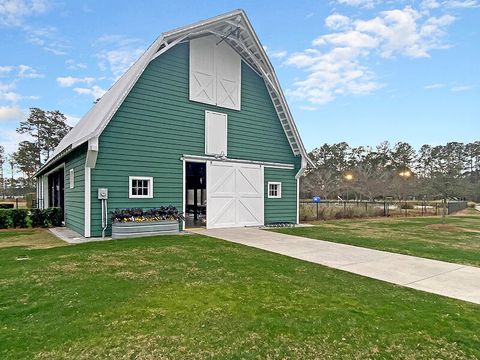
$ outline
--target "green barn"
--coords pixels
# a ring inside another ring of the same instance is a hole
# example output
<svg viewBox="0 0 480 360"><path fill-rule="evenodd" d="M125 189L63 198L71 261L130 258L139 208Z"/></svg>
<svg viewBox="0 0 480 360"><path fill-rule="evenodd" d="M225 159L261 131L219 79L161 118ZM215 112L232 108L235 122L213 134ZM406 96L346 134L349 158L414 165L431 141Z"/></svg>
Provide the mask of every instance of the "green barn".
<svg viewBox="0 0 480 360"><path fill-rule="evenodd" d="M63 207L65 226L86 237L96 237L102 234L102 202L99 198L99 189L108 194L106 202L108 210L138 207L145 208L173 205L187 216L182 228L205 226L209 228L255 226L279 222L298 223L298 180L309 163L307 155L271 63L245 13L241 9L203 21L163 33L90 110L60 143L51 158L37 173L37 200L40 207Z"/></svg>

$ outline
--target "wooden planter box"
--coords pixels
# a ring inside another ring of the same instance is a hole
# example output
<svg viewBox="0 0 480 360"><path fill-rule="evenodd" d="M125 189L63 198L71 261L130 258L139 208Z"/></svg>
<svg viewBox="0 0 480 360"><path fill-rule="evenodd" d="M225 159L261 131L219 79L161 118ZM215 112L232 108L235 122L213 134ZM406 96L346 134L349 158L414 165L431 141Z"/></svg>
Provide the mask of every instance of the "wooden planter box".
<svg viewBox="0 0 480 360"><path fill-rule="evenodd" d="M112 238L117 239L139 237L162 235L166 235L175 234L179 233L179 221L170 221L167 220L163 221L139 222L112 223Z"/></svg>

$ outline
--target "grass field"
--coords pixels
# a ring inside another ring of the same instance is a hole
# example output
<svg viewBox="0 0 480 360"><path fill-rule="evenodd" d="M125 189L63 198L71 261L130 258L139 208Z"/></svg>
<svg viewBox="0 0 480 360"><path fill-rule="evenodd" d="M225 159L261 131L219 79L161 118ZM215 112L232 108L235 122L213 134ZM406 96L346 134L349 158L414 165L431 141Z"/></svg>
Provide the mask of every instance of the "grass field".
<svg viewBox="0 0 480 360"><path fill-rule="evenodd" d="M284 233L312 238L405 254L458 263L480 266L480 212L473 209L466 209L460 213L447 217L447 224L442 225L439 217L388 218L361 220L341 220L317 222L315 227L303 228L289 228L273 230Z"/></svg>
<svg viewBox="0 0 480 360"><path fill-rule="evenodd" d="M0 231L0 359L184 359L365 359L471 359L480 358L480 306L400 287L294 259L198 235L169 236L93 243L66 247L44 230Z"/></svg>

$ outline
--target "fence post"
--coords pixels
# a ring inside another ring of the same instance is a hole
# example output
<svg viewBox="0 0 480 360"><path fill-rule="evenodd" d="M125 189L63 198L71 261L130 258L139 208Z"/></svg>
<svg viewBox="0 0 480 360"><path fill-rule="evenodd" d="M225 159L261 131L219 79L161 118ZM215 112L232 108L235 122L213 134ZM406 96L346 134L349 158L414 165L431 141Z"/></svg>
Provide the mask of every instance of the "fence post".
<svg viewBox="0 0 480 360"><path fill-rule="evenodd" d="M16 205L16 209L18 209L18 201L19 203L18 198L16 198L15 201Z"/></svg>
<svg viewBox="0 0 480 360"><path fill-rule="evenodd" d="M319 220L319 204L317 201L316 206L316 219Z"/></svg>

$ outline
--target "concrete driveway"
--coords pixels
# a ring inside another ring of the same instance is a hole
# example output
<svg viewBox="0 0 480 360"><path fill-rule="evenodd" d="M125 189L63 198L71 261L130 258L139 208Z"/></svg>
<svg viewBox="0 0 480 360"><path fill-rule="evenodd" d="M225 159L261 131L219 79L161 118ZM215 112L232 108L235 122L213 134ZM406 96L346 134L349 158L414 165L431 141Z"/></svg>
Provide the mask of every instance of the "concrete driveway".
<svg viewBox="0 0 480 360"><path fill-rule="evenodd" d="M338 269L400 285L470 302L480 304L480 268L398 254L382 251L282 234L263 230L256 228L230 228L224 229L195 230L193 232L249 246Z"/></svg>

